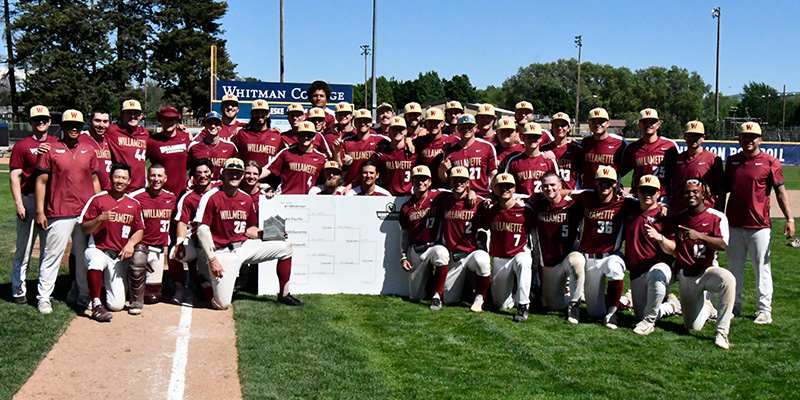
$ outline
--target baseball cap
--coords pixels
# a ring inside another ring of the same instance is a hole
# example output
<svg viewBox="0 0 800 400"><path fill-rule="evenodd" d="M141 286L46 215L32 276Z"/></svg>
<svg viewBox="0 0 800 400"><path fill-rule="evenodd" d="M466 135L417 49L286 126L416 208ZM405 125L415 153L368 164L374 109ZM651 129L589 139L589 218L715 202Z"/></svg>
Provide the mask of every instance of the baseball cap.
<svg viewBox="0 0 800 400"><path fill-rule="evenodd" d="M355 119L367 119L372 120L372 116L370 110L364 109L360 109L356 111L355 115Z"/></svg>
<svg viewBox="0 0 800 400"><path fill-rule="evenodd" d="M526 101L521 101L516 104L515 109L516 110L528 110L533 111L533 107L532 104Z"/></svg>
<svg viewBox="0 0 800 400"><path fill-rule="evenodd" d="M139 101L132 99L128 99L130 100L125 100L122 104L122 106L121 110L124 111L132 110L135 111L142 111L141 105L140 105Z"/></svg>
<svg viewBox="0 0 800 400"><path fill-rule="evenodd" d="M759 124L751 121L747 121L749 122L742 123L740 126L739 133L747 133L751 134L762 135L762 132L760 127Z"/></svg>
<svg viewBox="0 0 800 400"><path fill-rule="evenodd" d="M406 114L411 113L422 113L422 109L419 103L415 102L410 102L405 105L404 110Z"/></svg>
<svg viewBox="0 0 800 400"><path fill-rule="evenodd" d="M333 169L337 170L341 172L342 170L337 161L333 160L329 160L324 164L324 168L322 169Z"/></svg>
<svg viewBox="0 0 800 400"><path fill-rule="evenodd" d="M412 168L412 177L419 176L425 176L430 178L431 177L431 173L428 167L423 165L419 165Z"/></svg>
<svg viewBox="0 0 800 400"><path fill-rule="evenodd" d="M323 119L323 121L326 117L325 112L322 108L316 107L309 109L308 115L307 119Z"/></svg>
<svg viewBox="0 0 800 400"><path fill-rule="evenodd" d="M516 130L516 122L513 118L509 117L503 117L501 118L500 118L497 124L497 130L507 129Z"/></svg>
<svg viewBox="0 0 800 400"><path fill-rule="evenodd" d="M228 158L224 163L224 168L222 168L226 170L229 169L236 170L245 171L244 163L241 159L237 158Z"/></svg>
<svg viewBox="0 0 800 400"><path fill-rule="evenodd" d="M390 122L390 127L401 127L406 128L407 126L404 118L399 117L395 116L394 118L393 116L391 123Z"/></svg>
<svg viewBox="0 0 800 400"><path fill-rule="evenodd" d="M30 108L30 118L44 117L51 118L48 108L42 105L37 105Z"/></svg>
<svg viewBox="0 0 800 400"><path fill-rule="evenodd" d="M62 123L67 122L75 122L82 123L84 122L83 115L80 111L72 109L68 109L62 113Z"/></svg>
<svg viewBox="0 0 800 400"><path fill-rule="evenodd" d="M164 106L166 107L163 107L156 113L157 119L166 118L176 118L180 119L182 117L178 110L174 107L168 106Z"/></svg>
<svg viewBox="0 0 800 400"><path fill-rule="evenodd" d="M502 173L497 175L494 179L494 183L497 184L501 184L505 183L508 184L515 185L515 181L514 176L508 173Z"/></svg>
<svg viewBox="0 0 800 400"><path fill-rule="evenodd" d="M639 179L638 186L641 187L650 187L658 189L662 188L661 187L658 177L651 175L648 174L643 176Z"/></svg>
<svg viewBox="0 0 800 400"><path fill-rule="evenodd" d="M595 108L589 111L589 119L603 119L610 120L609 115L607 111L603 108Z"/></svg>
<svg viewBox="0 0 800 400"><path fill-rule="evenodd" d="M316 133L315 126L312 122L308 121L302 121L298 126L298 132L308 132L315 133L315 131Z"/></svg>
<svg viewBox="0 0 800 400"><path fill-rule="evenodd" d="M234 102L238 104L239 102L238 97L232 94L227 94L222 97L221 102Z"/></svg>
<svg viewBox="0 0 800 400"><path fill-rule="evenodd" d="M523 135L537 135L541 136L542 132L541 125L535 122L528 122L530 123L526 123L523 131Z"/></svg>
<svg viewBox="0 0 800 400"><path fill-rule="evenodd" d="M686 123L684 129L684 133L688 133L699 134L705 135L704 125L701 121L693 120L695 121L690 121Z"/></svg>
<svg viewBox="0 0 800 400"><path fill-rule="evenodd" d="M467 168L462 166L456 166L450 169L449 178L462 178L469 179L469 172Z"/></svg>
<svg viewBox="0 0 800 400"><path fill-rule="evenodd" d="M617 174L616 170L612 167L608 166L600 166L597 170L595 176L595 180L604 179L608 179L616 181L617 179Z"/></svg>
<svg viewBox="0 0 800 400"><path fill-rule="evenodd" d="M353 108L351 104L347 102L340 102L336 104L335 108L335 112L347 112L351 113L353 112Z"/></svg>
<svg viewBox="0 0 800 400"><path fill-rule="evenodd" d="M465 114L458 118L457 124L460 125L476 125L475 118L470 114Z"/></svg>
<svg viewBox="0 0 800 400"><path fill-rule="evenodd" d="M438 121L443 121L444 119L444 115L442 111L440 109L436 108L430 108L426 111L425 115L425 119L427 120Z"/></svg>
<svg viewBox="0 0 800 400"><path fill-rule="evenodd" d="M639 120L650 119L654 119L658 120L659 119L657 110L650 108L646 108L640 111L640 116Z"/></svg>
<svg viewBox="0 0 800 400"><path fill-rule="evenodd" d="M287 108L286 113L287 111L287 115L290 112L297 112L304 113L305 111L303 107L300 103L291 103Z"/></svg>
<svg viewBox="0 0 800 400"><path fill-rule="evenodd" d="M251 112L253 110L265 110L269 111L269 105L267 101L265 100L260 99L252 102L251 108Z"/></svg>
<svg viewBox="0 0 800 400"><path fill-rule="evenodd" d="M570 119L567 113L559 112L555 114L554 114L551 119L554 121L557 120L562 120L568 122L566 123L570 123Z"/></svg>
<svg viewBox="0 0 800 400"><path fill-rule="evenodd" d="M212 119L216 119L221 121L221 114L215 111L209 111L205 116L203 122L205 123L207 120Z"/></svg>
<svg viewBox="0 0 800 400"><path fill-rule="evenodd" d="M384 102L377 107L376 112L379 112L383 109L388 108L393 111L394 109L392 105L388 103Z"/></svg>
<svg viewBox="0 0 800 400"><path fill-rule="evenodd" d="M458 101L450 101L446 103L445 110L456 109L463 111L463 107L461 103Z"/></svg>
<svg viewBox="0 0 800 400"><path fill-rule="evenodd" d="M485 115L495 117L495 108L493 105L489 104L481 104L479 107L477 115Z"/></svg>

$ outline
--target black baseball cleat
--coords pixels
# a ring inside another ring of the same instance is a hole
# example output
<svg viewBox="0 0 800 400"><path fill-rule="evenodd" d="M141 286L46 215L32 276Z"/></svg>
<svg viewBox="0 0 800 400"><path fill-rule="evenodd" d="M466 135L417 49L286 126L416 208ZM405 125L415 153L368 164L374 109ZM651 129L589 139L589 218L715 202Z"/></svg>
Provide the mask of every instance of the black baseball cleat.
<svg viewBox="0 0 800 400"><path fill-rule="evenodd" d="M27 297L25 296L14 296L14 302L19 305L26 305L28 304Z"/></svg>
<svg viewBox="0 0 800 400"><path fill-rule="evenodd" d="M92 319L93 319L99 322L109 322L114 316L108 311L101 304L93 307L92 310Z"/></svg>
<svg viewBox="0 0 800 400"><path fill-rule="evenodd" d="M290 294L286 295L288 296L280 296L280 294L277 298L277 303L282 304L289 306L295 306L302 307L306 305L306 304L301 301Z"/></svg>
<svg viewBox="0 0 800 400"><path fill-rule="evenodd" d="M518 305L516 314L513 318L514 323L515 322L522 322L528 319L528 305Z"/></svg>

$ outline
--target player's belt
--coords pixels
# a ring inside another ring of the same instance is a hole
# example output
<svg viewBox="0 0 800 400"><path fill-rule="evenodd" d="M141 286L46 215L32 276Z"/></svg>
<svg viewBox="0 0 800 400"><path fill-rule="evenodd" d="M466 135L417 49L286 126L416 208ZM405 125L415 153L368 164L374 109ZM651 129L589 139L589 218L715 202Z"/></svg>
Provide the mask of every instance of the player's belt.
<svg viewBox="0 0 800 400"><path fill-rule="evenodd" d="M148 245L148 248L150 252L153 252L161 254L165 252L165 246L154 246Z"/></svg>
<svg viewBox="0 0 800 400"><path fill-rule="evenodd" d="M413 245L413 247L414 251L418 254L421 254L428 250L427 249L431 247L431 244L429 243L425 243L423 244Z"/></svg>
<svg viewBox="0 0 800 400"><path fill-rule="evenodd" d="M598 259L602 259L607 257L613 253L609 253L605 252L607 253L586 253L586 257L589 258Z"/></svg>
<svg viewBox="0 0 800 400"><path fill-rule="evenodd" d="M703 273L704 272L703 268L691 266L687 266L682 268L683 274L684 276L689 277L695 277Z"/></svg>
<svg viewBox="0 0 800 400"><path fill-rule="evenodd" d="M457 262L467 257L470 253L468 252L463 251L459 251L457 252L453 252L452 255L452 259Z"/></svg>
<svg viewBox="0 0 800 400"><path fill-rule="evenodd" d="M218 249L215 249L215 251L224 250L234 251L234 250L239 248L243 245L244 241L239 241L241 242L235 242L229 243L223 247Z"/></svg>
<svg viewBox="0 0 800 400"><path fill-rule="evenodd" d="M108 249L101 249L101 251L107 255L107 256L113 260L119 257L119 251L116 251Z"/></svg>

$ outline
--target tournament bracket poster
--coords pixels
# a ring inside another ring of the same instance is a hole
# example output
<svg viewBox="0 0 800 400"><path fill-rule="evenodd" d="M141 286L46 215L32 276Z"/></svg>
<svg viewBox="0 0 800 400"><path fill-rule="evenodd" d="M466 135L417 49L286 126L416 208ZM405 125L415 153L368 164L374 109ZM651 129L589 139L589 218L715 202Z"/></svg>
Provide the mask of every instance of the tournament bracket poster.
<svg viewBox="0 0 800 400"><path fill-rule="evenodd" d="M270 108L270 117L273 127L277 127L284 131L289 129L286 114L286 110L291 103L301 103L307 112L311 107L306 94L306 90L311 83L289 83L238 81L217 81L214 98L212 98L212 109L221 113L221 97L230 94L237 96L239 103L239 113L237 119L244 121L249 121L251 104L255 100L262 99L268 101ZM331 95L328 101L327 108L333 112L336 103L344 101L353 104L353 85L329 84L331 88Z"/></svg>
<svg viewBox="0 0 800 400"><path fill-rule="evenodd" d="M408 295L408 273L401 268L401 231L398 218L400 208L409 197L366 196L280 195L268 200L262 195L259 202L259 226L271 216L278 215L285 219L288 241L293 246L292 271L289 287L292 294L318 293L323 294L381 294ZM258 294L276 294L278 287L275 267L276 261L259 264L258 285Z"/></svg>

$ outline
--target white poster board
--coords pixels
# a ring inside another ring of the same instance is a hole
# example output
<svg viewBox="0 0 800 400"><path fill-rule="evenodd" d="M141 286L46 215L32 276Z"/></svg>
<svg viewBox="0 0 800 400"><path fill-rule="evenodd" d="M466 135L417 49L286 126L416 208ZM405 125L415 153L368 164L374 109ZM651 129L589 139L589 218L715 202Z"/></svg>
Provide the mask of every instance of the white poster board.
<svg viewBox="0 0 800 400"><path fill-rule="evenodd" d="M408 197L358 196L352 197L338 196L280 195L268 200L262 196L259 205L260 226L270 216L278 215L286 220L287 240L293 245L292 273L289 285L291 293L298 294L310 293L331 294L345 293L352 294L379 294L408 295L408 275L400 265L401 243L401 232L398 220L399 210ZM258 285L258 294L275 294L278 290L278 282L275 269L275 261L259 264Z"/></svg>

